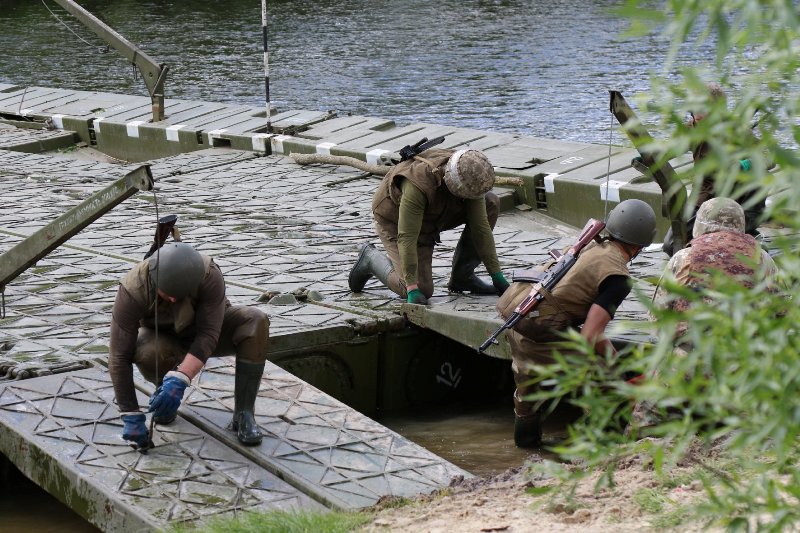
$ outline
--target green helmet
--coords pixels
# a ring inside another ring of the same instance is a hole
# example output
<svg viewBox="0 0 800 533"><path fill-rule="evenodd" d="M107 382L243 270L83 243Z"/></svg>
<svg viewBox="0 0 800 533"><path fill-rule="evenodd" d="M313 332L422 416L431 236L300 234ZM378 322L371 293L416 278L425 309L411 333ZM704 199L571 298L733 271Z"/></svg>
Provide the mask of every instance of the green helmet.
<svg viewBox="0 0 800 533"><path fill-rule="evenodd" d="M446 166L444 178L447 187L452 194L460 198L471 199L481 198L493 187L495 179L494 169L488 159L481 151L469 149L463 149L455 152L449 159Z"/></svg>
<svg viewBox="0 0 800 533"><path fill-rule="evenodd" d="M628 199L620 203L609 213L606 225L606 229L609 235L617 240L644 248L652 243L656 232L656 216L650 205L640 199Z"/></svg>
<svg viewBox="0 0 800 533"><path fill-rule="evenodd" d="M181 242L172 242L161 247L149 260L149 273L152 284L169 296L179 299L184 298L194 292L202 282L205 276L205 266L201 255L191 245Z"/></svg>

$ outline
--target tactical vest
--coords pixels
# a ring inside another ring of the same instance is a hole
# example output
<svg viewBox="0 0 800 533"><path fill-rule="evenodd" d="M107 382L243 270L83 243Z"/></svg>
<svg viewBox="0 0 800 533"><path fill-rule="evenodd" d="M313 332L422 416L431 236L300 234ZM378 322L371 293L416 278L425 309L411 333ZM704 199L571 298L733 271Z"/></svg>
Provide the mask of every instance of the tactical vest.
<svg viewBox="0 0 800 533"><path fill-rule="evenodd" d="M543 301L514 327L517 332L538 342L550 342L560 339L558 333L570 327L578 327L584 322L591 306L598 296L600 284L608 277L614 275L629 276L626 259L622 251L610 241L599 243L590 243L581 253L576 263ZM515 309L529 293L534 283L527 282L514 282L498 301L496 308L504 319L508 319Z"/></svg>
<svg viewBox="0 0 800 533"><path fill-rule="evenodd" d="M755 271L748 261L758 260L758 244L752 236L734 231L720 231L701 235L695 238L691 242L686 259L679 267L675 275L677 281L682 285L698 289L702 288L705 276L711 271L718 271L738 280L744 287L752 287ZM688 302L682 298L672 303L672 307L678 310L685 310L688 306Z"/></svg>
<svg viewBox="0 0 800 533"><path fill-rule="evenodd" d="M158 301L158 319L159 327L171 328L174 332L179 334L194 323L195 307L198 298L200 285L190 294L186 297L178 300L172 304L159 300L156 296L155 286L152 282L149 275L149 263L151 258L139 263L121 280L121 284L137 303L146 309L145 317L141 321L141 326L151 328L155 327L155 305ZM212 258L201 254L204 264L204 278L207 276L213 262Z"/></svg>
<svg viewBox="0 0 800 533"><path fill-rule="evenodd" d="M394 224L398 223L402 192L400 185L403 178L409 180L425 195L427 203L420 234L438 234L442 227L442 221L448 211L448 207L462 201L451 193L444 182L445 165L454 151L435 148L425 151L409 160L399 163L389 171L374 194L372 206L374 215Z"/></svg>

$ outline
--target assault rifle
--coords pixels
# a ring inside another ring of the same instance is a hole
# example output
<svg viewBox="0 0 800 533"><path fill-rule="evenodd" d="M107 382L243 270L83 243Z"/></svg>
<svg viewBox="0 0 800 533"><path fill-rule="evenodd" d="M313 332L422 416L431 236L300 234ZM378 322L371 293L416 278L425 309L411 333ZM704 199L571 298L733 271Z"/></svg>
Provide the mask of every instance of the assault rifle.
<svg viewBox="0 0 800 533"><path fill-rule="evenodd" d="M485 341L478 349L478 353L484 353L492 344L498 344L497 337L504 331L512 328L544 299L544 293L553 290L558 283L576 262L579 254L586 245L599 236L600 232L605 228L605 223L595 219L589 219L575 242L564 255L554 254L558 261L545 271L543 276L532 288L530 292L514 310L508 320Z"/></svg>
<svg viewBox="0 0 800 533"><path fill-rule="evenodd" d="M180 241L178 229L174 227L177 220L177 215L167 215L159 219L153 242L149 251L145 254L144 259L147 259L161 247L165 244L167 238L171 233L176 241Z"/></svg>
<svg viewBox="0 0 800 533"><path fill-rule="evenodd" d="M408 160L415 156L432 147L442 143L445 139L445 136L440 136L429 141L427 137L425 137L413 145L408 145L402 148L399 152L401 157L400 162Z"/></svg>

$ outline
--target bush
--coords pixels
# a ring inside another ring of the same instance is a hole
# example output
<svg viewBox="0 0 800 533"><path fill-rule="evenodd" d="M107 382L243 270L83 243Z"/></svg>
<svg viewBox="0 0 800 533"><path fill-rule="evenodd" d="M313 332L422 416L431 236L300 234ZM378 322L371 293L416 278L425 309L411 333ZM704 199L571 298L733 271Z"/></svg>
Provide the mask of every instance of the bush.
<svg viewBox="0 0 800 533"><path fill-rule="evenodd" d="M569 336L568 347L583 352L577 356L559 356L555 366L536 369L548 387L541 397L571 398L585 409L584 417L571 427L569 439L555 450L565 459L607 471L602 483L612 483L615 460L635 454L648 455L658 473L682 461L692 461L704 471L707 500L696 510L702 519L736 529L780 530L800 521L800 474L797 469L797 437L800 433L800 340L793 334L800 319L797 276L800 271L798 249L800 194L800 162L794 150L800 138L798 121L800 77L800 16L794 3L774 0L669 0L654 7L652 2L630 0L618 12L630 18L632 35L660 32L669 39L669 60L652 78L653 93L636 98L644 116L657 118L650 131L664 133L655 146L667 159L680 155L701 140L710 143L711 155L694 171L680 177L697 191L704 172L715 174L717 195L729 196L742 191L755 191L756 200L774 193L767 210L773 226L781 229L768 245L781 271L782 293L768 293L762 285L747 290L729 280L717 278L703 294L693 294L669 283L665 289L693 299L693 306L686 314L652 307L654 344L611 356L594 355L578 335ZM684 125L689 110L713 107L703 89L707 81L719 82L728 91L728 102L693 129ZM627 436L623 430L633 402L647 401L662 422ZM672 339L679 321L689 320L691 347L684 356L675 356ZM550 464L547 469L569 483L591 470ZM737 468L716 469L708 458L712 450ZM699 59L690 67L675 68L677 56L694 53ZM651 378L638 385L627 384L624 378L632 372L643 372ZM705 62L699 50L710 46L717 52ZM737 162L746 158L753 162L751 171L743 172ZM778 166L772 173L767 170L773 162ZM698 445L709 454L696 454ZM696 191L688 202L694 206Z"/></svg>

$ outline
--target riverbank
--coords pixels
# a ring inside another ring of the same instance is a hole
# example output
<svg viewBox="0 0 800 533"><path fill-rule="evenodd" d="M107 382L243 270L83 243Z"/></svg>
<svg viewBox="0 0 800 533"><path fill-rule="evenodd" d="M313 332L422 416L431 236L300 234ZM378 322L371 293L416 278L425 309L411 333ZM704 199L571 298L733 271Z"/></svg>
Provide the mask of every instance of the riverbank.
<svg viewBox="0 0 800 533"><path fill-rule="evenodd" d="M571 499L565 493L541 494L546 488L554 486L555 481L543 479L532 471L542 460L541 456L533 453L523 465L489 477L465 480L437 494L418 498L401 505L386 501L363 531L373 533L392 531L438 533L453 532L493 532L521 533L537 531L582 533L606 531L615 533L655 531L679 527L683 531L698 531L703 529L700 524L686 523L688 505L705 496L698 476L695 467L689 464L680 465L663 477L657 476L649 465L636 458L620 465L614 477L616 486L595 491L601 472L595 472L579 483Z"/></svg>
<svg viewBox="0 0 800 533"><path fill-rule="evenodd" d="M734 464L717 455L714 449L704 452L695 446L680 464L657 475L650 463L639 457L628 458L616 466L613 487L597 488L603 472L595 471L576 484L572 493L539 472L544 458L534 450L521 465L490 476L456 480L450 487L434 493L410 499L386 498L375 506L357 513L302 514L276 513L243 517L236 521L212 521L201 530L209 533L243 533L251 531L279 530L291 533L305 531L380 533L410 532L419 533L476 533L493 532L526 533L530 532L581 533L611 532L618 533L676 530L684 532L721 531L723 527L694 517L693 507L707 498L702 469L718 468L727 473L736 468Z"/></svg>

